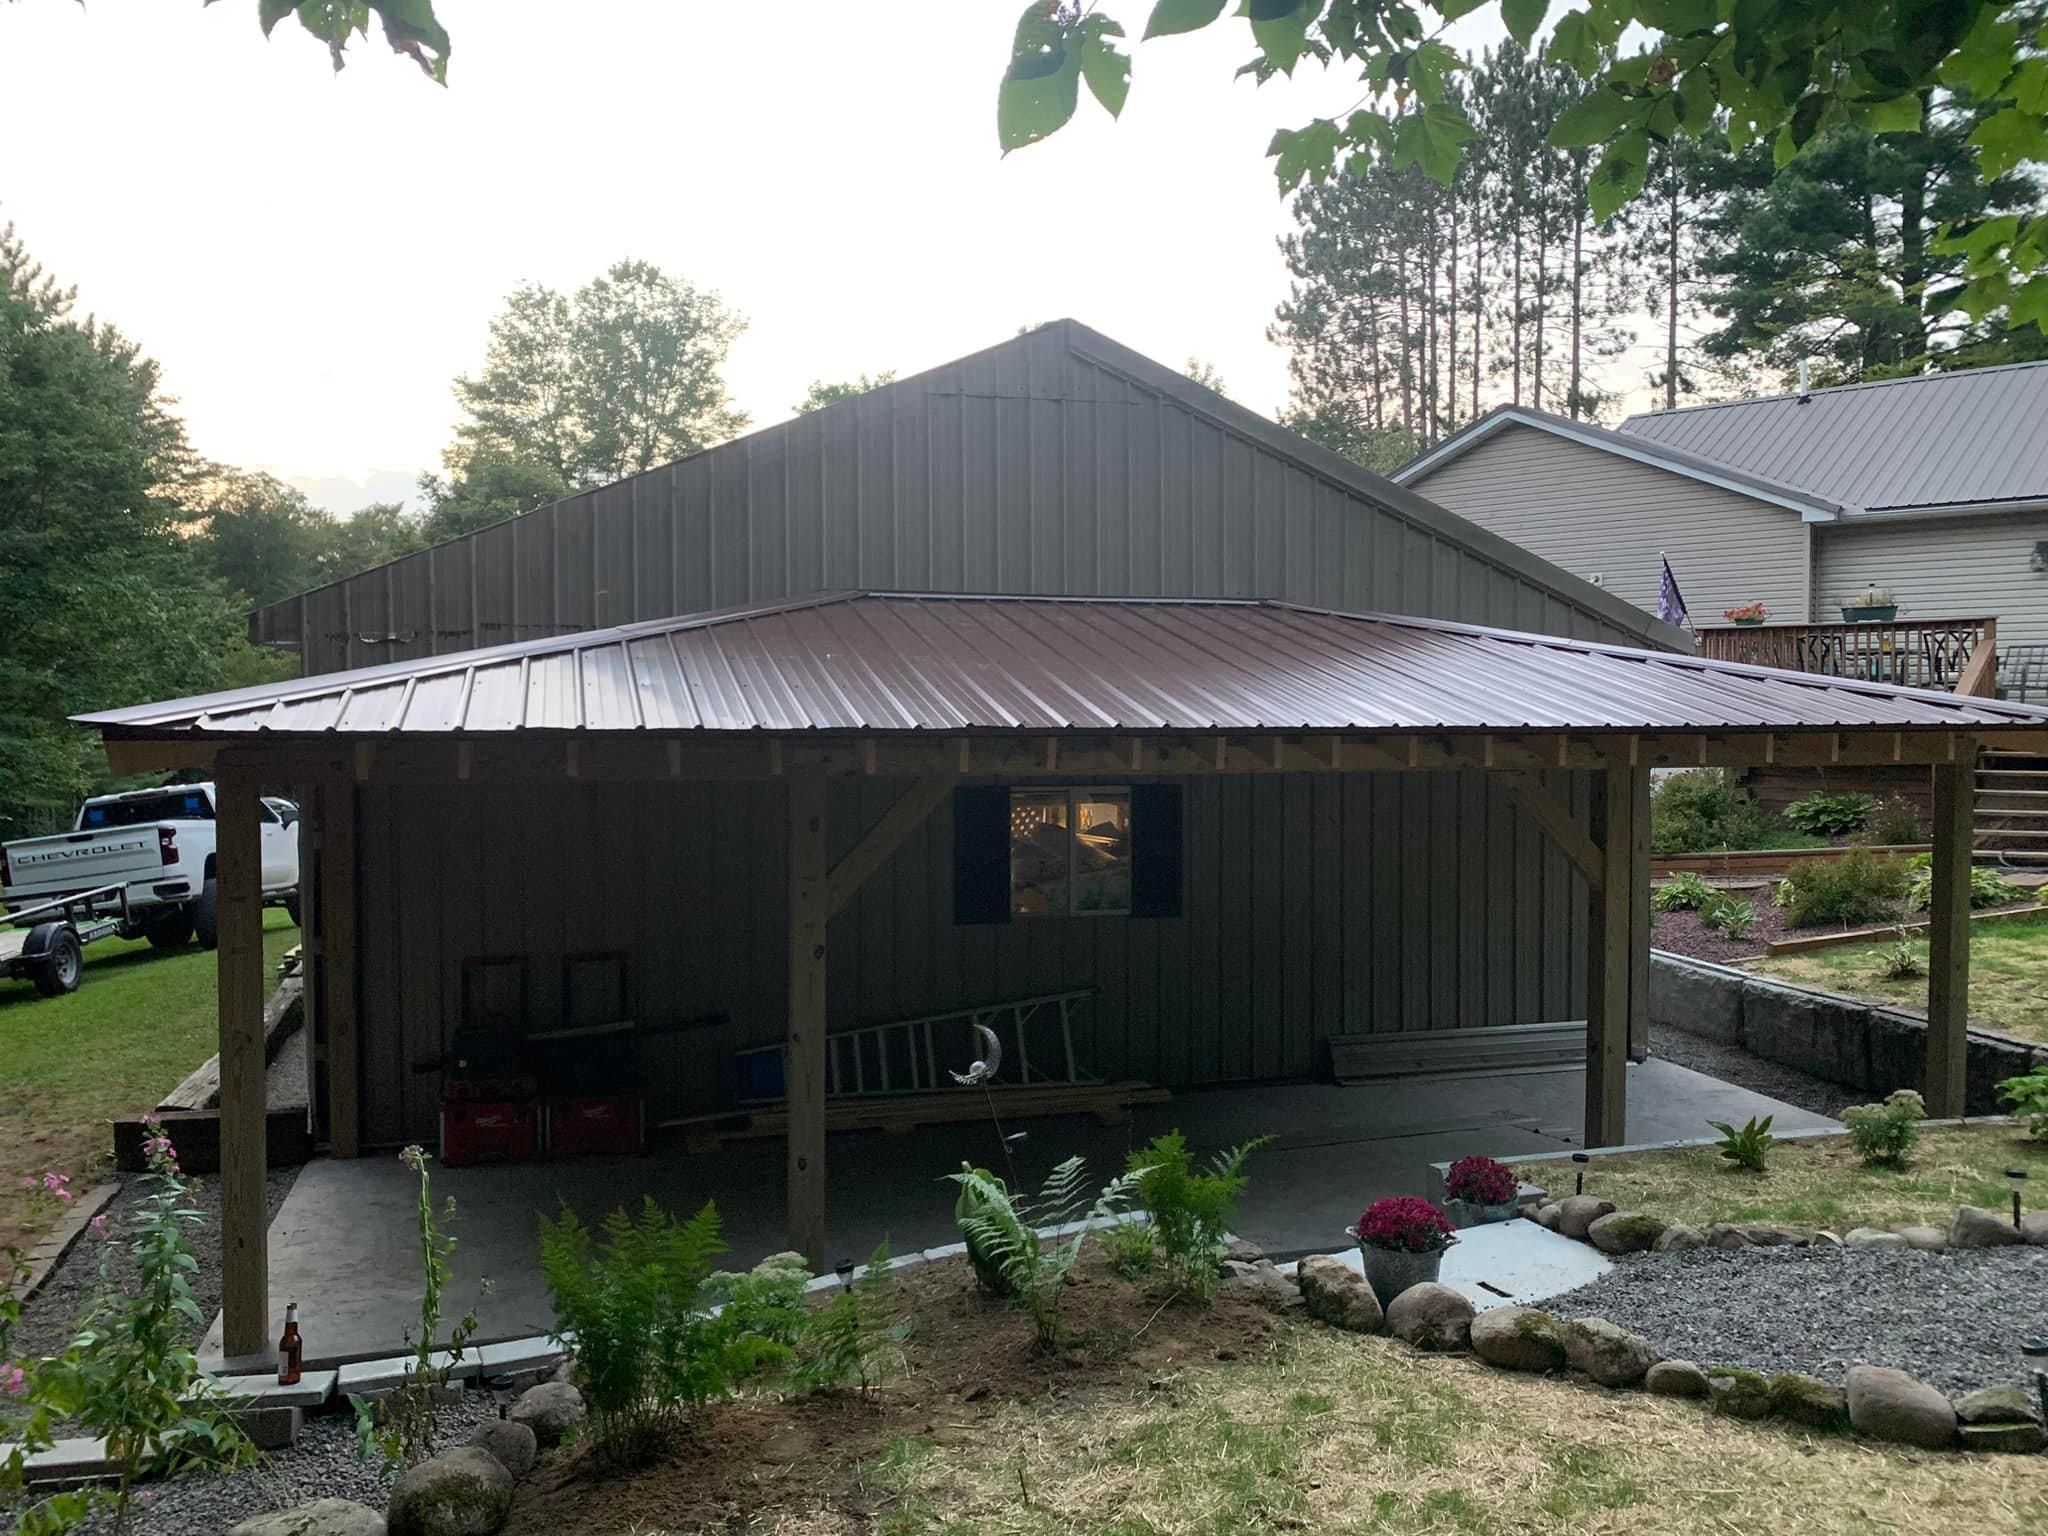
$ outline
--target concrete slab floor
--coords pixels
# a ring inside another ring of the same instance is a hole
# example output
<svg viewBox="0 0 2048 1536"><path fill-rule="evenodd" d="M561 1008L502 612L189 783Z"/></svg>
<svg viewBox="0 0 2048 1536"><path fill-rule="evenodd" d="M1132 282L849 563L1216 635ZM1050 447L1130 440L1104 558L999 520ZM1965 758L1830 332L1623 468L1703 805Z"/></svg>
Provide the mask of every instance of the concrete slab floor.
<svg viewBox="0 0 2048 1536"><path fill-rule="evenodd" d="M1404 1080L1345 1087L1324 1083L1284 1083L1191 1092L1134 1110L1129 1125L1106 1127L1076 1117L1019 1122L1007 1167L995 1127L986 1122L930 1127L904 1137L854 1132L830 1138L827 1193L835 1258L862 1259L883 1240L898 1254L956 1241L947 1173L970 1159L1032 1188L1063 1158L1079 1152L1103 1180L1152 1135L1176 1127L1205 1152L1269 1133L1277 1139L1253 1159L1239 1230L1279 1259L1341 1249L1344 1230L1371 1200L1391 1193L1427 1193L1427 1164L1478 1152L1510 1158L1577 1146L1582 1120L1583 1072L1564 1070ZM716 1199L735 1268L783 1248L783 1144L762 1139L699 1155L667 1143L645 1156L432 1171L435 1198L456 1198L454 1277L443 1304L446 1316L476 1305L481 1343L546 1333L554 1320L537 1264L539 1218L567 1204L588 1224L648 1196L679 1215ZM308 1367L402 1352L407 1328L416 1328L420 1288L416 1188L411 1174L389 1153L308 1164L270 1227L272 1338L281 1332L285 1304L298 1302ZM1834 1122L1667 1062L1652 1060L1629 1068L1628 1140L1636 1142L1706 1134L1706 1121L1774 1114L1778 1130L1828 1127ZM201 1358L219 1361L217 1318Z"/></svg>

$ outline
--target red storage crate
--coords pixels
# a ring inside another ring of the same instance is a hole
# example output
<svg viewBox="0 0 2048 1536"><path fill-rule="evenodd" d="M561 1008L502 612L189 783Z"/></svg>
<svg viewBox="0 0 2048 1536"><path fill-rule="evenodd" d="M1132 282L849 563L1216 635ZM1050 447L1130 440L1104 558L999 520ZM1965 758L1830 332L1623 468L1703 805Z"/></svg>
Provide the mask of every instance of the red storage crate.
<svg viewBox="0 0 2048 1536"><path fill-rule="evenodd" d="M452 1167L535 1159L540 1152L540 1118L536 1102L529 1100L477 1100L444 1102L441 1108L441 1162Z"/></svg>
<svg viewBox="0 0 2048 1536"><path fill-rule="evenodd" d="M644 1114L640 1095L629 1093L601 1096L551 1097L546 1101L547 1148L550 1157L638 1153L643 1148Z"/></svg>

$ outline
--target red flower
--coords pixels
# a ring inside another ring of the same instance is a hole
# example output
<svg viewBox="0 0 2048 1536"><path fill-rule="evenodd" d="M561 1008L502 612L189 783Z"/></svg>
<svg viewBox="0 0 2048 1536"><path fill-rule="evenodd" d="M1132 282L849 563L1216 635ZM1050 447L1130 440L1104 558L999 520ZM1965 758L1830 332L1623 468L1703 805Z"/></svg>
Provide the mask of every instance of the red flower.
<svg viewBox="0 0 2048 1536"><path fill-rule="evenodd" d="M1444 1248L1455 1229L1445 1213L1429 1201L1415 1197L1388 1197L1375 1202L1358 1220L1357 1233L1361 1243L1377 1247L1412 1252L1427 1252Z"/></svg>
<svg viewBox="0 0 2048 1536"><path fill-rule="evenodd" d="M1504 1205L1514 1201L1520 1184L1511 1169L1496 1160L1478 1154L1460 1159L1453 1163L1446 1177L1446 1193L1448 1197L1486 1205Z"/></svg>

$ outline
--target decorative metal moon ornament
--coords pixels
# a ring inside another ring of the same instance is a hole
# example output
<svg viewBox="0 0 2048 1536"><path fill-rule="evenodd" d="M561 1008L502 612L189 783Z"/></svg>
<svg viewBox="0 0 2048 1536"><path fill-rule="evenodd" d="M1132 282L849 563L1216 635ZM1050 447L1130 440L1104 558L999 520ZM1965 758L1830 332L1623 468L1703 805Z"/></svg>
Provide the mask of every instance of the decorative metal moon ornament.
<svg viewBox="0 0 2048 1536"><path fill-rule="evenodd" d="M977 1024L974 1028L983 1041L983 1056L972 1063L966 1073L950 1072L957 1084L965 1086L975 1085L992 1080L1000 1069L1002 1053L999 1037L989 1027Z"/></svg>

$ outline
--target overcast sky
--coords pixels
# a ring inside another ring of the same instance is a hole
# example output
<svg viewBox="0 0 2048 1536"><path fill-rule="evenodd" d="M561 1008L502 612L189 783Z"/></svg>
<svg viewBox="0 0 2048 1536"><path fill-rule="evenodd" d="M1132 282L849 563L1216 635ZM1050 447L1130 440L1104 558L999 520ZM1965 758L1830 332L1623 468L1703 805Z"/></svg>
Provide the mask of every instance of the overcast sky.
<svg viewBox="0 0 2048 1536"><path fill-rule="evenodd" d="M1237 399L1271 413L1286 396L1285 354L1264 337L1287 277L1273 241L1288 223L1262 151L1273 129L1351 105L1358 84L1314 69L1261 89L1229 78L1252 49L1243 21L1137 47L1135 84L1121 124L1084 99L1075 124L1048 143L1000 158L992 102L1020 0L940 0L894 7L813 0L744 5L683 0L436 0L456 43L445 91L373 38L334 76L318 43L289 21L266 44L251 0L21 0L0 7L0 218L12 219L34 255L158 358L201 453L292 479L335 510L406 491L450 439L453 376L479 365L488 322L511 287L528 279L571 289L619 257L645 258L720 294L750 320L727 370L733 392L759 425L785 417L811 379L926 367L1007 338L1020 326L1071 314L1163 362L1212 361ZM1148 0L1110 5L1138 31Z"/></svg>

